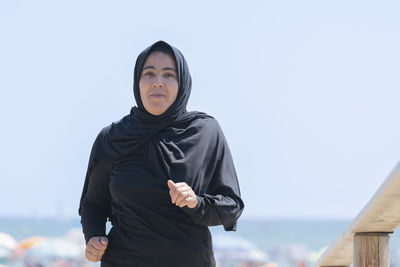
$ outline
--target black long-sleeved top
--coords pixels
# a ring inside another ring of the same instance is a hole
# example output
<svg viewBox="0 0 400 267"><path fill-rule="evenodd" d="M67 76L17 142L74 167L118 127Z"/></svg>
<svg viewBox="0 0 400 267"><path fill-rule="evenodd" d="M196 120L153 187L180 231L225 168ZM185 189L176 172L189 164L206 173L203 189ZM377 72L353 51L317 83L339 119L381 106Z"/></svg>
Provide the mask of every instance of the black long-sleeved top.
<svg viewBox="0 0 400 267"><path fill-rule="evenodd" d="M109 242L107 249L101 260L103 266L135 267L182 266L202 267L215 266L212 244L212 238L207 226L218 225L223 225L226 231L236 231L237 221L244 207L240 194L232 193L236 190L229 190L223 179L224 174L217 171L230 169L223 164L233 164L229 161L220 161L215 174L219 178L213 186L213 192L196 192L198 203L196 207L192 209L186 206L182 208L172 203L167 183L154 172L144 159L144 148L133 155L120 161L96 160L90 174L87 192L82 204L81 222L87 243L92 236L108 236ZM104 232L107 219L107 207L111 207L111 215L109 219L113 225L108 235ZM233 177L232 173L225 173L226 177Z"/></svg>
<svg viewBox="0 0 400 267"><path fill-rule="evenodd" d="M226 231L236 231L237 221L244 208L240 193L239 184L228 145L221 129L215 118L203 112L186 110L191 90L192 81L187 62L179 50L163 41L158 41L139 54L135 64L133 90L137 106L132 107L130 114L102 129L96 139L92 148L80 202L79 212L86 242L93 236L104 236L107 217L114 225L108 234L109 242L107 249L102 258L102 266L157 267L165 266L184 267L204 267L215 266L211 236L207 226L222 225ZM179 88L175 101L161 115L152 115L143 105L140 94L139 82L146 58L153 51L164 51L174 58ZM197 195L198 205L192 209L185 206L181 208L172 203L167 182L170 178L173 182L186 182Z"/></svg>

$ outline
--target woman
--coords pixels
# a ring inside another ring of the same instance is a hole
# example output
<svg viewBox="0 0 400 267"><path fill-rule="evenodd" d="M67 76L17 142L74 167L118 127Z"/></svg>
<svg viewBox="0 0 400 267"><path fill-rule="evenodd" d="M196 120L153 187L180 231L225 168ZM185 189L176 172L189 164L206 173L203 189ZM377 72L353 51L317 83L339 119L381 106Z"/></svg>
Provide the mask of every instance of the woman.
<svg viewBox="0 0 400 267"><path fill-rule="evenodd" d="M130 114L102 129L93 144L80 203L79 212L86 242L86 258L93 263L101 259L101 266L137 266L144 267L171 266L178 267L182 266L201 267L215 266L211 235L208 226L222 225L226 231L236 231L238 219L244 208L234 165L228 145L219 124L213 117L202 112L187 112L186 107L191 91L191 78L186 61L179 50L163 41L158 41L143 51L137 58L134 73L134 94L137 105L131 109ZM112 227L108 235L104 232L107 218L111 221Z"/></svg>

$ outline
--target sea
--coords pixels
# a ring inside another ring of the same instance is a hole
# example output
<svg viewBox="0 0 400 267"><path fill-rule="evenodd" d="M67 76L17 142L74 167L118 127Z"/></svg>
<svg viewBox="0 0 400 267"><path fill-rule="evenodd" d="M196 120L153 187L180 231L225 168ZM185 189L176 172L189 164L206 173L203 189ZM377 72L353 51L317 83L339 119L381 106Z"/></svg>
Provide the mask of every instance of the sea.
<svg viewBox="0 0 400 267"><path fill-rule="evenodd" d="M217 259L217 266L263 266L284 267L293 266L297 267L312 266L324 250L343 233L351 221L347 220L329 219L293 219L271 218L253 219L241 218L238 222L237 231L225 231L222 226L215 226L209 227L213 240L213 244ZM0 232L4 232L10 235L18 242L33 236L42 236L50 238L58 238L63 236L72 229L81 230L80 218L62 218L12 217L0 217ZM391 236L391 266L400 266L397 262L400 262L400 235L395 231ZM265 264L257 264L243 261L239 264L232 261L228 264L227 257L232 257L237 259L239 254L244 257L250 257L258 254L254 251L261 253L265 259ZM249 255L240 254L246 249L253 250ZM108 221L107 232L112 227Z"/></svg>

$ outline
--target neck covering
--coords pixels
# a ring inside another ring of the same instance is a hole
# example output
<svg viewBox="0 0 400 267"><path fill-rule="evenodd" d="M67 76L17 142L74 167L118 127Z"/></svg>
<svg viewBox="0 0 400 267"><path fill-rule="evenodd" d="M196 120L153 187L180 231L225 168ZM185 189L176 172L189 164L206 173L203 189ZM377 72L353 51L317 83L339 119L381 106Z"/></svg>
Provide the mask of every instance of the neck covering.
<svg viewBox="0 0 400 267"><path fill-rule="evenodd" d="M79 209L79 215L81 215L81 207L87 191L91 169L97 160L109 161L110 171L122 161L132 156L140 149L144 149L144 156L145 160L160 178L168 191L167 181L171 179L175 182L186 182L196 194L204 194L213 189L210 184L212 180L214 173L218 171L228 173L234 177L225 177L227 184L232 183L232 187L229 192L234 191L236 195L240 194L232 159L226 141L218 124L214 118L206 113L195 111L187 112L186 107L190 95L192 82L188 66L181 52L176 48L163 41L158 41L141 52L137 58L134 70L134 83L133 90L137 106L132 107L130 113L121 119L102 129L95 140L91 152ZM172 51L176 61L178 84L178 91L177 98L165 112L159 115L154 115L146 111L140 98L139 81L142 69L147 56L151 53L153 47L159 45L168 46ZM226 169L217 170L219 164ZM108 208L107 215L111 217L111 210ZM230 186L224 184L224 189Z"/></svg>

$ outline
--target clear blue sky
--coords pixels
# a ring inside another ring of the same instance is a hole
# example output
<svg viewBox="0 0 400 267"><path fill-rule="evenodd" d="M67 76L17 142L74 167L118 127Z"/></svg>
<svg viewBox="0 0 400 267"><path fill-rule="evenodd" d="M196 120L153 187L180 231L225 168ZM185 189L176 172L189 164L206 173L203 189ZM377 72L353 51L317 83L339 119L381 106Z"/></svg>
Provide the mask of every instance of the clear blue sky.
<svg viewBox="0 0 400 267"><path fill-rule="evenodd" d="M153 1L10 1L0 1L0 111L1 117L0 152L0 216L22 215L75 217L77 212L91 145L100 129L125 115L135 103L132 90L132 72L137 55L147 46L158 40L164 40L179 48L187 59L193 80L193 87L188 109L204 111L216 117L224 131L233 153L245 206L244 217L352 218L361 210L400 159L400 75L400 6L398 1Z"/></svg>

